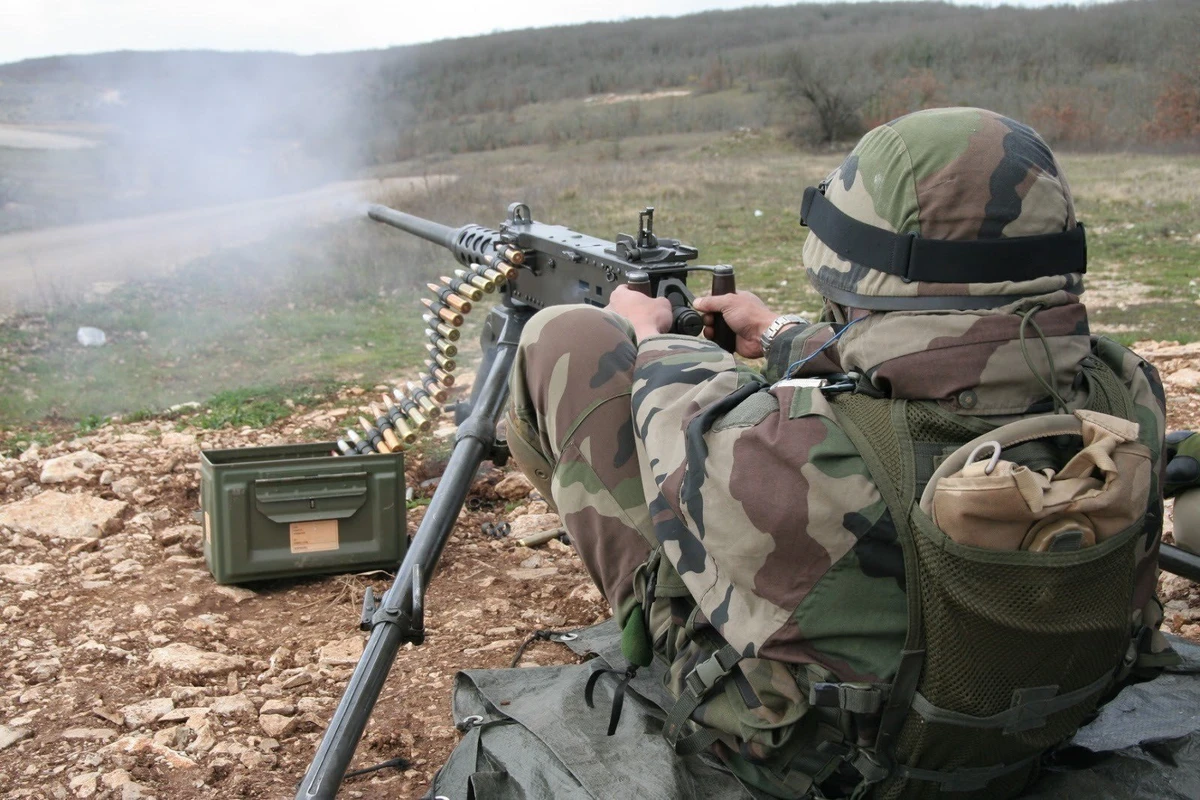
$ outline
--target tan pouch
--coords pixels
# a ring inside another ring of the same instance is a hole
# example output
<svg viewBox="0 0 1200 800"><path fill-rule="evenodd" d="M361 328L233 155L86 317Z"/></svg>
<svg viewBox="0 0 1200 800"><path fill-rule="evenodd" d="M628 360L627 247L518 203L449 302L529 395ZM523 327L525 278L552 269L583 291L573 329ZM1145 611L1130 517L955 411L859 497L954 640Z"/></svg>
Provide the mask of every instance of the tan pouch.
<svg viewBox="0 0 1200 800"><path fill-rule="evenodd" d="M934 474L921 497L920 506L946 535L958 543L990 549L1047 551L1074 550L1092 545L1131 527L1146 511L1151 481L1151 452L1137 441L1138 425L1133 421L1081 409L1072 415L1052 415L1021 420L1001 427L970 442L950 455ZM1066 435L1082 436L1083 446L1058 473L1051 469L1037 471L1004 458L1005 449L1033 440Z"/></svg>

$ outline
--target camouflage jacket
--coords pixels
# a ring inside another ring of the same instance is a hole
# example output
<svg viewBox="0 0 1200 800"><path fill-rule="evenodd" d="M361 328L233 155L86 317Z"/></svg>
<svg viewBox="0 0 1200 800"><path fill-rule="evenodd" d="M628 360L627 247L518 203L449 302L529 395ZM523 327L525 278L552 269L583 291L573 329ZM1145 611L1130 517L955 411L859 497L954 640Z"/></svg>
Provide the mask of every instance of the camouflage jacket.
<svg viewBox="0 0 1200 800"><path fill-rule="evenodd" d="M643 484L658 539L708 622L742 655L824 666L844 681L887 681L893 677L907 627L903 559L890 514L864 462L839 424L825 395L802 377L855 370L890 397L934 401L954 413L984 416L999 424L1026 414L1052 412L1045 388L1029 367L1053 383L1071 410L1085 402L1077 377L1092 348L1085 309L1074 293L1059 291L989 310L861 313L834 343L828 323L787 329L774 342L762 375L707 341L665 334L639 342L632 397ZM1119 375L1132 390L1141 423L1154 425L1160 439L1164 423L1161 387L1153 368L1126 351ZM1020 341L1022 315L1040 302L1036 317L1046 347L1027 336L1028 365ZM1139 581L1138 603L1153 600L1153 569ZM810 356L801 369L780 381L787 368ZM1154 450L1156 465L1161 470L1161 450Z"/></svg>

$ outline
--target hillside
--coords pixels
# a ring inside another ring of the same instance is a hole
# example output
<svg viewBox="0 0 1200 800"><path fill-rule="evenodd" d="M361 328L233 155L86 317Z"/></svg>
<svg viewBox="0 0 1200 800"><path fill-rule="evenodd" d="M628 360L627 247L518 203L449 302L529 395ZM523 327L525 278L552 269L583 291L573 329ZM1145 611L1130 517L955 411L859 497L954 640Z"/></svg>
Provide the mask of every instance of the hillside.
<svg viewBox="0 0 1200 800"><path fill-rule="evenodd" d="M1089 6L1034 9L961 7L942 3L810 4L518 31L376 51L304 57L279 53L131 52L45 58L0 66L0 122L89 122L125 126L151 109L192 119L216 116L251 121L254 135L297 135L318 152L331 147L339 135L369 146L354 155L391 161L386 144L412 151L479 149L545 140L554 124L559 136L593 138L619 132L653 133L649 125L674 130L712 130L786 122L795 111L779 108L768 90L788 77L790 56L801 52L830 86L851 90L862 123L928 104L979 104L1023 118L1043 118L1061 138L1114 145L1154 138L1147 127L1173 78L1195 74L1200 8L1190 0L1144 0ZM674 113L635 119L624 108L546 116L544 107L603 94L634 94L667 88L691 89L687 100L673 99ZM503 129L472 137L471 125ZM702 102L710 94L725 94L719 103ZM761 95L751 103L736 95Z"/></svg>

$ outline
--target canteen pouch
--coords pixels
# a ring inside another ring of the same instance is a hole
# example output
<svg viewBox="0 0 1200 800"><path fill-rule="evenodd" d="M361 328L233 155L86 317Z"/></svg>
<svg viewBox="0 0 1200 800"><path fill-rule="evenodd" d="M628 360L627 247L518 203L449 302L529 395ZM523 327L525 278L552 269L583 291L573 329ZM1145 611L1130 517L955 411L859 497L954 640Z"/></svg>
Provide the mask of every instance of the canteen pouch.
<svg viewBox="0 0 1200 800"><path fill-rule="evenodd" d="M942 532L959 544L998 550L1063 551L1092 546L1130 528L1146 511L1151 484L1152 457L1149 448L1137 442L1138 423L1093 411L1077 410L1074 414L1032 418L1005 425L955 451L938 467L921 497L920 506ZM1046 456L1048 452L1063 452L1062 445L1075 437L1081 437L1082 447L1058 470ZM1008 456L1024 451L1036 464L1025 464Z"/></svg>

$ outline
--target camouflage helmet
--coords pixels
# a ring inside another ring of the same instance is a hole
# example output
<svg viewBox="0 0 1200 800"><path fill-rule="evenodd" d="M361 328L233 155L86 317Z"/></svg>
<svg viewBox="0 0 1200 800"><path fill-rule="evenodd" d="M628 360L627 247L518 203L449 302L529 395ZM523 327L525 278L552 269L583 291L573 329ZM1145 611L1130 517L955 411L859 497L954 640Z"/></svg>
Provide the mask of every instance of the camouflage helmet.
<svg viewBox="0 0 1200 800"><path fill-rule="evenodd" d="M801 222L811 228L802 252L806 271L816 291L836 304L874 310L966 309L997 307L1023 297L1065 290L1081 294L1086 255L1082 225L1077 224L1071 193L1064 174L1045 141L1030 127L995 113L977 108L947 108L913 112L867 132L844 162L818 187L806 190Z"/></svg>

